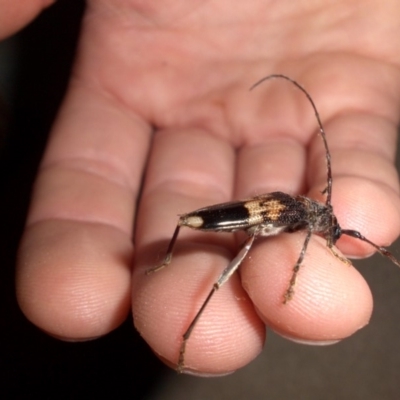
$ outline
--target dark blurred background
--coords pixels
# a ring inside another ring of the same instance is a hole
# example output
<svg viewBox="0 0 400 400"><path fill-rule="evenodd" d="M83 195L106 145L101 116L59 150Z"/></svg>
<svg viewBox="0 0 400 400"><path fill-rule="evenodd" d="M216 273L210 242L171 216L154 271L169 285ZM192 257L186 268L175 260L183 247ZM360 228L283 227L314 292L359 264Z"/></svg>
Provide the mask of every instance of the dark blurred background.
<svg viewBox="0 0 400 400"><path fill-rule="evenodd" d="M24 224L32 184L51 125L64 94L76 46L84 5L83 1L58 0L56 4L46 11L28 27L15 36L0 43L0 173L2 192L1 199L0 249L2 265L0 271L1 297L0 394L4 398L90 398L95 396L136 399L262 399L279 400L291 398L313 400L349 399L358 400L398 400L400 396L400 272L396 266L379 256L355 263L371 285L375 303L375 310L370 324L352 337L330 347L313 347L295 344L270 333L267 347L259 358L247 367L228 377L204 379L178 375L161 364L134 330L130 319L116 331L101 339L85 343L65 343L49 337L30 324L20 312L15 299L14 286L15 255ZM400 247L398 242L392 249L396 256L400 257Z"/></svg>

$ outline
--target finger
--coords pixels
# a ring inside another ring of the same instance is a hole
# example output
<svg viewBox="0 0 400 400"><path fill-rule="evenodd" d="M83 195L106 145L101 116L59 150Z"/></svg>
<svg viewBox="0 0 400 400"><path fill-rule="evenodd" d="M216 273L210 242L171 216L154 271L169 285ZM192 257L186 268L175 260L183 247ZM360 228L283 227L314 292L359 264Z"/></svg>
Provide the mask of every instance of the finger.
<svg viewBox="0 0 400 400"><path fill-rule="evenodd" d="M130 265L132 257L132 227L136 201L150 139L150 127L132 114L95 90L84 87L79 83L71 83L70 89L55 125L36 181L25 233L20 247L17 277L17 294L19 303L27 318L44 330L58 337L75 340L99 336L115 328L126 318L130 304Z"/></svg>
<svg viewBox="0 0 400 400"><path fill-rule="evenodd" d="M137 255L133 289L133 311L135 326L157 355L172 366L176 366L183 335L219 275L230 260L235 248L232 235L210 234L182 229L171 264L167 268L149 276L145 275L144 271L160 262L177 221L177 215L203 206L229 200L233 189L234 152L230 144L204 131L193 129L161 131L155 137L139 211L136 235ZM212 299L194 330L187 344L185 363L187 370L200 374L223 374L237 369L249 362L261 351L264 337L264 329L237 277L233 277Z"/></svg>
<svg viewBox="0 0 400 400"><path fill-rule="evenodd" d="M297 244L297 255L292 255L294 243L299 243L299 234L262 240L252 252L251 260L245 260L242 272L242 282L264 321L283 335L305 341L323 342L340 339L350 335L368 322L372 308L372 300L367 285L355 270L344 265L330 253L318 248L312 240L303 264L308 268L301 268L293 301L286 308L280 305L289 282L292 269L298 259L302 246ZM399 233L399 215L398 180L393 164L393 150L395 146L395 116L358 113L352 111L332 112L335 116L325 124L332 156L332 166L334 175L333 194L334 211L343 227L357 230L381 244L394 239ZM297 171L293 168L291 160L301 160L299 150L296 155L295 149L299 147L287 140L287 136L295 138L298 126L288 129L283 136L284 143L289 142L289 150L279 152L260 150L249 147L242 150L239 176L248 176L248 181L238 180L238 192L247 193L252 185L259 186L261 181L278 181L282 169L287 176L288 186L297 188L293 182L298 178ZM312 141L307 172L307 187L311 197L324 202L326 198L320 193L327 185L326 159L321 137L316 136ZM352 239L342 239L338 245L350 255L364 256L371 251L370 246ZM270 157L276 159L276 178L269 176L269 169L262 166ZM268 94L275 107L279 107L279 100ZM293 120L293 110L289 106L287 118ZM375 228L382 225L383 220L385 225L379 234ZM272 148L279 148L279 141L275 140ZM381 99L384 109L389 99ZM278 136L279 132L270 131L271 137ZM266 176L256 175L261 170ZM334 267L322 269L326 264ZM349 312L347 316L340 314L344 311ZM360 97L368 95L361 91ZM307 124L303 124L304 128L307 133ZM286 159L287 153L292 155Z"/></svg>
<svg viewBox="0 0 400 400"><path fill-rule="evenodd" d="M355 229L367 235L371 232L370 240L381 245L388 245L397 237L400 230L400 219L392 217L400 213L398 176L394 163L396 143L398 115L396 106L400 101L391 91L379 91L374 82L368 86L363 80L341 85L339 90L331 84L318 83L318 75L314 81L304 78L310 88L310 93L317 93L314 100L322 116L332 159L332 172L334 177L333 202L335 212L343 228ZM256 112L253 132L259 132L258 141L244 147L239 153L238 164L237 197L246 197L271 191L280 190L290 193L307 193L324 203L326 197L321 195L327 183L326 152L320 136L312 108L303 94L296 90L289 93L296 102L287 98L287 82L274 80L265 82L266 90L262 87L256 89L252 95L264 97L264 114L260 117ZM348 255L360 257L373 253L370 245L344 236L338 244ZM346 105L358 103L359 110L354 110L354 106L346 110ZM346 100L341 105L340 95ZM309 147L309 156L305 150ZM313 124L309 117L314 118Z"/></svg>
<svg viewBox="0 0 400 400"><path fill-rule="evenodd" d="M45 8L53 4L54 0L37 0L28 2L21 0L0 0L0 40L11 35L26 25L32 20Z"/></svg>
<svg viewBox="0 0 400 400"><path fill-rule="evenodd" d="M332 94L333 100L321 98L321 104L334 109L332 117L328 116L325 127L332 157L333 189L332 201L335 213L342 228L358 230L369 239L379 245L389 245L400 233L400 211L398 175L394 164L400 97L392 87L399 86L399 75L391 70L392 83L382 81L383 89L375 79L365 84L365 78L344 79L343 86L328 84L326 89ZM309 167L307 172L308 184L313 194L324 186L324 152L320 143L315 136L310 147ZM375 251L364 242L344 236L336 244L347 256L364 257L371 254ZM338 103L341 94L344 99L342 106ZM359 105L345 108L347 103Z"/></svg>
<svg viewBox="0 0 400 400"><path fill-rule="evenodd" d="M356 269L342 262L329 251L323 238L313 237L298 275L292 299L284 305L284 295L289 286L293 268L299 256L305 237L304 232L294 234L286 234L266 240L260 239L253 249L251 259L246 260L241 270L242 283L266 325L287 338L311 344L329 344L347 337L368 324L372 311L372 298L368 285Z"/></svg>

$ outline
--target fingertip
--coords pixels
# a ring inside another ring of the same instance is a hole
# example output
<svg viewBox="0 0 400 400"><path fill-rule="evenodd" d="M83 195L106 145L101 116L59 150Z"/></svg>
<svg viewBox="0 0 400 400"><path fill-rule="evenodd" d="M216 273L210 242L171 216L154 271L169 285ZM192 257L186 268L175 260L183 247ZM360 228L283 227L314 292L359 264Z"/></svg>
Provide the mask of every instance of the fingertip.
<svg viewBox="0 0 400 400"><path fill-rule="evenodd" d="M398 237L400 230L400 204L398 194L391 188L385 185L380 185L375 182L352 177L341 177L335 181L335 189L333 200L335 212L342 229L349 229L357 231L379 246L387 246ZM369 256L374 252L373 248L360 240L343 235L336 245L348 256L357 258Z"/></svg>
<svg viewBox="0 0 400 400"><path fill-rule="evenodd" d="M51 335L64 340L87 340L104 335L119 326L127 317L130 305L130 260L132 256L132 245L126 235L110 227L94 224L57 220L59 221L42 221L27 228L20 246L16 280L18 301L22 311L31 322Z"/></svg>
<svg viewBox="0 0 400 400"><path fill-rule="evenodd" d="M356 269L343 263L328 250L324 240L316 237L311 240L303 264L300 269L294 289L294 296L287 304L283 304L284 295L288 287L293 268L299 256L304 240L304 235L298 234L286 234L279 237L274 237L257 244L252 251L251 259L246 263L242 271L242 281L260 316L270 328L286 337L294 338L304 341L326 341L339 340L351 335L367 324L371 316L373 304L371 293L367 284Z"/></svg>
<svg viewBox="0 0 400 400"><path fill-rule="evenodd" d="M206 298L218 276L230 260L227 251L218 246L185 242L183 247L179 246L170 265L159 272L145 276L145 269L152 266L150 258L143 255L137 260L133 280L133 314L136 328L160 359L170 366L176 368L183 335ZM242 288L238 276L234 275L228 282L215 293L192 332L186 346L184 373L200 376L221 376L232 372L246 365L262 351L265 335L265 326L255 313L252 303ZM148 253L152 254L154 263L154 249Z"/></svg>

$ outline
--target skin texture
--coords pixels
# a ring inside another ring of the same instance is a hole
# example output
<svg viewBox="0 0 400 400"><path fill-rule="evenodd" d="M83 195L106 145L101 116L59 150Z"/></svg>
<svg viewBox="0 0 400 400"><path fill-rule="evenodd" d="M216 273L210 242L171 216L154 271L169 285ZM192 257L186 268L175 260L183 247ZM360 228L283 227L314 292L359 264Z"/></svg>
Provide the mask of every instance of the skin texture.
<svg viewBox="0 0 400 400"><path fill-rule="evenodd" d="M285 81L271 80L249 93L248 87L270 73L285 73L305 86L317 104L327 135L333 162L333 207L342 227L356 229L381 246L390 244L400 232L400 208L398 178L393 164L400 105L400 4L396 1L252 1L241 4L235 1L153 1L99 0L88 2L78 53L68 92L55 125L37 177L24 236L21 243L17 275L17 297L22 310L32 322L52 335L65 340L88 340L108 333L124 321L132 307L136 328L158 356L174 368L177 362L181 337L219 274L235 254L243 236L202 233L183 229L170 267L148 277L143 272L161 261L177 220L177 215L204 206L278 190L293 194L300 193L325 201L321 193L326 184L325 155L311 107L302 94ZM372 310L372 295L360 274L331 255L322 238L313 238L298 277L294 298L287 306L281 302L304 239L303 232L258 240L240 270L213 298L187 344L186 363L189 372L204 375L227 374L245 365L260 353L265 340L265 323L288 338L315 344L327 344L349 336L368 323ZM347 256L364 257L372 253L370 246L351 238L342 238L336 245Z"/></svg>

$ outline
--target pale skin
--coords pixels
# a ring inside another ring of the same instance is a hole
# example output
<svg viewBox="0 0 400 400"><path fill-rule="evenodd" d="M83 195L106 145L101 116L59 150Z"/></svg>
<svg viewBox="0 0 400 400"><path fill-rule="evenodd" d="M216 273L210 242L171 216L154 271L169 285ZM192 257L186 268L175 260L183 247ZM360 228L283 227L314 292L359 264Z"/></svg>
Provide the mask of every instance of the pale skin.
<svg viewBox="0 0 400 400"><path fill-rule="evenodd" d="M94 339L116 329L133 309L136 328L158 356L171 366L176 367L181 337L219 274L236 252L242 238L231 235L210 235L183 229L173 260L168 268L146 277L144 271L160 262L177 221L177 215L204 206L278 190L293 194L301 193L325 201L321 193L327 181L323 148L311 107L300 93L283 81L267 82L250 93L247 88L269 73L283 73L299 81L310 92L320 112L332 155L333 177L333 207L342 227L358 230L378 245L389 245L400 233L400 207L398 179L394 163L400 104L400 4L396 1L247 1L152 1L99 0L88 2L76 63L67 95L55 125L37 177L17 268L17 297L26 318L51 335L70 341ZM300 233L258 240L238 273L213 298L188 342L185 362L189 373L216 375L231 372L249 363L263 349L266 324L287 338L315 344L325 344L346 338L368 323L372 310L372 294L359 272L333 256L321 238L313 238L298 277L293 300L283 306L283 296L305 236ZM336 245L343 254L360 258L372 254L370 246L352 238L342 238ZM13 7L15 15L26 15L25 2L1 1L0 7ZM3 28L3 37L19 28L15 25ZM48 3L37 1L32 16Z"/></svg>

